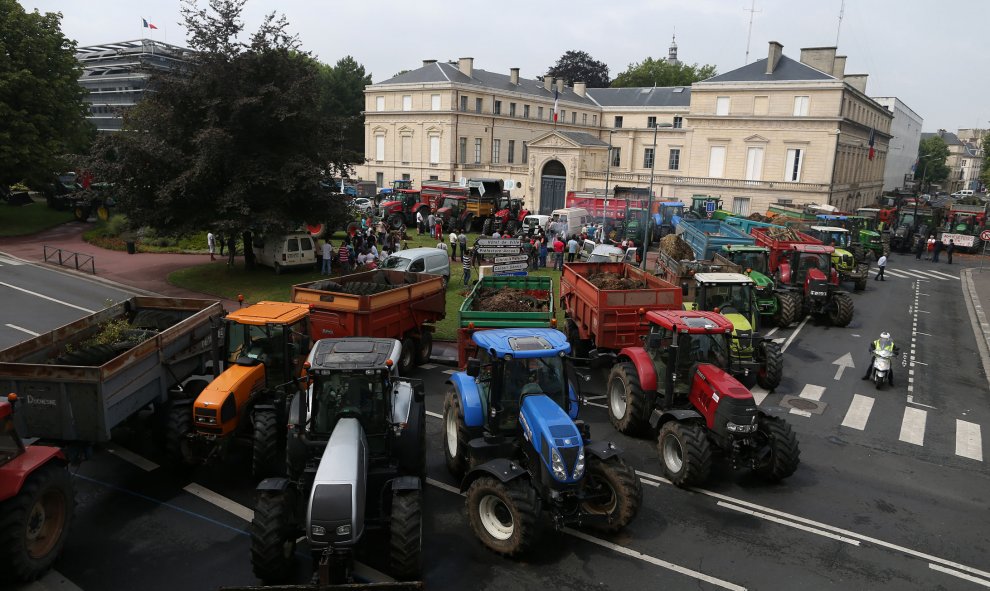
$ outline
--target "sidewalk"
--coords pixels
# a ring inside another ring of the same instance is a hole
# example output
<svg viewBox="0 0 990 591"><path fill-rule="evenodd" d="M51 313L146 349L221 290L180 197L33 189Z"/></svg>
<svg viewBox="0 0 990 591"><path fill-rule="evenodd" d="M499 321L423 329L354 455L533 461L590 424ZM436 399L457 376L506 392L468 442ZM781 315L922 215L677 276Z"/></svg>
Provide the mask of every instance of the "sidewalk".
<svg viewBox="0 0 990 591"><path fill-rule="evenodd" d="M984 268L974 267L965 269L961 272L962 288L976 337L985 376L990 387L990 321L988 321L988 309L990 309L990 263L985 261Z"/></svg>

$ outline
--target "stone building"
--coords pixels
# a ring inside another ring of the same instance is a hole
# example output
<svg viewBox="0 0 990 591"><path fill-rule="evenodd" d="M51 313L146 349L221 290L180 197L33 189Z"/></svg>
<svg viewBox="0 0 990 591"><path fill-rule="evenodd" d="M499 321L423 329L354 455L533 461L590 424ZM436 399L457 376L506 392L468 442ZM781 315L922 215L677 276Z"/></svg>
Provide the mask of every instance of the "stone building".
<svg viewBox="0 0 990 591"><path fill-rule="evenodd" d="M914 180L914 170L917 159L923 119L909 107L896 97L872 97L875 101L888 109L893 115L890 132L891 136L884 174L883 191L891 191L908 186L907 182Z"/></svg>

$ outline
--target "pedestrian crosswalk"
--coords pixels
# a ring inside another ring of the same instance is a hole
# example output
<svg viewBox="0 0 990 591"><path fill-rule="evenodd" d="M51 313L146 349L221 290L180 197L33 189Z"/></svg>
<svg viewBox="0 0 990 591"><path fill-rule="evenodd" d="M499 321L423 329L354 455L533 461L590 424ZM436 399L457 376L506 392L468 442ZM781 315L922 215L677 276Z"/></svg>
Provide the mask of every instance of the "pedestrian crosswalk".
<svg viewBox="0 0 990 591"><path fill-rule="evenodd" d="M20 260L6 256L0 255L0 266L19 266L24 264L24 262Z"/></svg>
<svg viewBox="0 0 990 591"><path fill-rule="evenodd" d="M923 270L919 269L913 269L899 268L893 269L888 266L884 272L885 277L890 276L905 279L918 279L948 281L954 280L959 281L959 276L941 271L928 269ZM872 268L870 271L874 276L879 272L877 268Z"/></svg>

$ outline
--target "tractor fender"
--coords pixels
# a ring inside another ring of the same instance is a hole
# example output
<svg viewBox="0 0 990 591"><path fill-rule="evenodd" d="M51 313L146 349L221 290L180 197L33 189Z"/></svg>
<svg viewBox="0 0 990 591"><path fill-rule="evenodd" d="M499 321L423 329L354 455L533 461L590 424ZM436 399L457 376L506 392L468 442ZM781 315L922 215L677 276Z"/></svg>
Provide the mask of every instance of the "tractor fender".
<svg viewBox="0 0 990 591"><path fill-rule="evenodd" d="M628 347L621 350L619 356L619 362L623 361L627 358L635 366L639 377L641 388L645 391L657 391L657 379L655 370L651 359L646 351L641 347Z"/></svg>
<svg viewBox="0 0 990 591"><path fill-rule="evenodd" d="M420 479L415 476L401 476L392 480L391 488L394 491L421 490L422 486Z"/></svg>
<svg viewBox="0 0 990 591"><path fill-rule="evenodd" d="M598 441L590 442L591 441L585 443L584 447L586 455L592 455L604 461L621 454L622 450L611 441Z"/></svg>
<svg viewBox="0 0 990 591"><path fill-rule="evenodd" d="M475 480L483 476L489 475L494 477L503 483L506 483L524 476L528 476L527 470L517 463L508 459L502 458L498 458L487 462L472 469L466 474L461 483L460 492L465 492Z"/></svg>
<svg viewBox="0 0 990 591"><path fill-rule="evenodd" d="M266 478L259 483L256 488L256 492L280 492L288 489L292 482L288 478L282 477L273 477L271 478Z"/></svg>
<svg viewBox="0 0 990 591"><path fill-rule="evenodd" d="M778 268L778 272L780 279L780 283L784 285L791 285L791 269L789 264L785 263L781 263Z"/></svg>
<svg viewBox="0 0 990 591"><path fill-rule="evenodd" d="M456 394L459 397L464 416L465 426L471 428L482 427L484 424L484 417L482 403L477 384L472 377L468 376L466 372L458 372L451 375L447 383L452 385Z"/></svg>
<svg viewBox="0 0 990 591"><path fill-rule="evenodd" d="M695 410L687 409L677 409L665 411L654 410L650 418L650 426L657 429L667 422L672 421L682 422L682 421L698 419L704 420L704 417Z"/></svg>
<svg viewBox="0 0 990 591"><path fill-rule="evenodd" d="M63 451L59 448L40 445L27 445L23 454L19 454L3 466L3 473L0 479L0 501L4 501L15 496L20 492L28 478L37 470L51 463L56 463L63 466L67 465L68 461Z"/></svg>

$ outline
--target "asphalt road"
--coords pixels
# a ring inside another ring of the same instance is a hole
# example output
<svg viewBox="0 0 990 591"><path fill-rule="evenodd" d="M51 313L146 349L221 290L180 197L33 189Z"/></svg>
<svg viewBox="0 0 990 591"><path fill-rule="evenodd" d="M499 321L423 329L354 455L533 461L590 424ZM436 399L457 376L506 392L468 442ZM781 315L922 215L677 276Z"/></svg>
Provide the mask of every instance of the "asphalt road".
<svg viewBox="0 0 990 591"><path fill-rule="evenodd" d="M584 388L591 404L581 410L595 437L613 440L625 450L625 459L640 471L645 492L642 512L626 531L608 538L591 532L546 533L542 544L523 561L504 560L486 551L471 533L456 486L443 465L440 412L449 367L423 367L413 376L426 380L428 419L428 474L424 580L430 589L960 589L990 587L990 532L985 528L990 480L981 428L990 424L990 402L958 276L959 268L896 256L891 259L887 282L870 282L866 292L853 295L857 310L852 325L838 330L813 322L771 334L785 346L785 380L774 393L754 392L764 408L786 417L798 434L803 460L795 475L778 485L768 485L746 473L720 464L704 488L686 492L665 482L652 440L627 438L615 432L607 422L602 375ZM116 432L113 448L100 449L76 471L77 511L72 534L54 575L40 589L65 589L66 580L83 590L215 589L223 585L252 584L247 527L254 496L246 455L235 453L226 464L191 469L170 463L152 442L143 416ZM95 307L107 295L94 286L63 286L56 279L19 266L12 282L6 266L0 268L0 281L84 307ZM877 389L862 380L869 342L888 329L902 347L893 388ZM39 331L58 323L55 314L79 317L85 313L52 301L22 301L19 312L4 311L0 325L24 323ZM301 556L298 580L306 580L308 560ZM380 558L372 551L362 558L373 567ZM840 370L836 362L844 357L856 366Z"/></svg>

